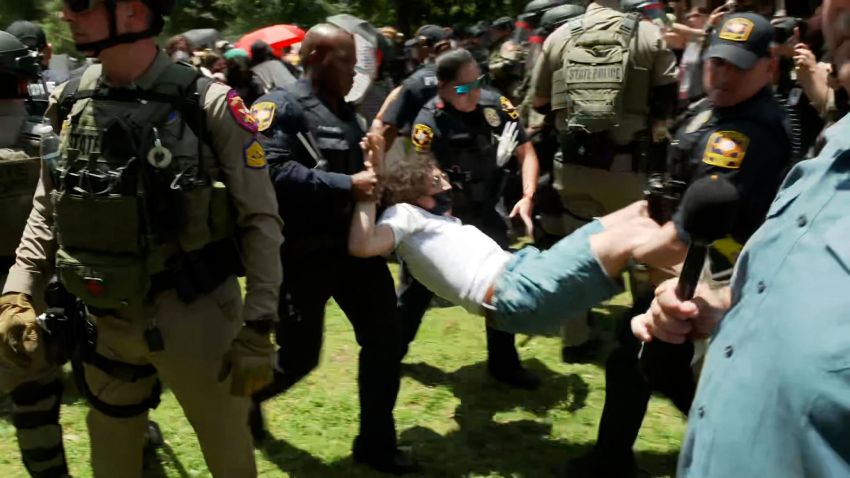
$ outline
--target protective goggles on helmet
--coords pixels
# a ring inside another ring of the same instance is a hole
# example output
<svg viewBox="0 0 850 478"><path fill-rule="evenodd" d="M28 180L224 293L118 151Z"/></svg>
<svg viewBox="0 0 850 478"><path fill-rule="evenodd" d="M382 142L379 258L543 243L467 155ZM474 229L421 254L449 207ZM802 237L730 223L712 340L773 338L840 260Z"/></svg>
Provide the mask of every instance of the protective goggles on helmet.
<svg viewBox="0 0 850 478"><path fill-rule="evenodd" d="M474 90L480 89L485 83L486 75L480 75L475 81L455 86L454 89L455 93L459 95L464 95L469 93Z"/></svg>
<svg viewBox="0 0 850 478"><path fill-rule="evenodd" d="M100 3L102 3L102 0L63 0L64 5L70 10L75 13L80 13L85 12L94 8Z"/></svg>

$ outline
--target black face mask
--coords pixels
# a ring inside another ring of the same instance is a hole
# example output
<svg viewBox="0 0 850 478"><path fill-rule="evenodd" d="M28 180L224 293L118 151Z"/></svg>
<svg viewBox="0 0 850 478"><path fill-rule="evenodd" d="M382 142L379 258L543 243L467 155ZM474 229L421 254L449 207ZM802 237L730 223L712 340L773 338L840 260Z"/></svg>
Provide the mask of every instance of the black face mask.
<svg viewBox="0 0 850 478"><path fill-rule="evenodd" d="M435 194L431 196L435 201L435 205L427 211L436 215L443 215L452 209L453 204L451 190L447 190Z"/></svg>

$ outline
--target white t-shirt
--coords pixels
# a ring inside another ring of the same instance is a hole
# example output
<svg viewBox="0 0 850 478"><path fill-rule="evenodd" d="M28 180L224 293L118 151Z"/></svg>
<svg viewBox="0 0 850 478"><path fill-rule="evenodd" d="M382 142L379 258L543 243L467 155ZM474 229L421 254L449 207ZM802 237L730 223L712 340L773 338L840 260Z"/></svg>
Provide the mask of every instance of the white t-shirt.
<svg viewBox="0 0 850 478"><path fill-rule="evenodd" d="M414 277L437 295L478 315L484 314L481 305L487 291L502 272L512 255L474 226L463 225L458 218L434 215L416 206L404 203L389 207L382 215L377 224L390 225L395 237L396 252L406 264Z"/></svg>

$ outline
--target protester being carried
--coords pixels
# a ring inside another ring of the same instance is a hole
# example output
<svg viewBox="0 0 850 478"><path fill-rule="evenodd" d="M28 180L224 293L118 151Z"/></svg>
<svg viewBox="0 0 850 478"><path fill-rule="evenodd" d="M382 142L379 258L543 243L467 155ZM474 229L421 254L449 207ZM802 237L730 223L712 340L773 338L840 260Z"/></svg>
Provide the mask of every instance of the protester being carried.
<svg viewBox="0 0 850 478"><path fill-rule="evenodd" d="M645 201L640 201L588 224L543 252L529 246L513 254L504 250L494 241L475 227L463 224L451 215L450 183L431 156L424 153L412 153L383 167L383 138L370 133L361 144L369 159L367 167L378 171L385 209L376 225L376 202L357 202L349 235L349 251L353 256L368 257L388 254L394 251L405 261L414 277L435 293L477 315L484 315L492 326L511 332L538 333L556 333L562 322L571 318L581 318L586 310L621 291L618 274L628 264L633 249L643 243L659 228L648 216Z"/></svg>

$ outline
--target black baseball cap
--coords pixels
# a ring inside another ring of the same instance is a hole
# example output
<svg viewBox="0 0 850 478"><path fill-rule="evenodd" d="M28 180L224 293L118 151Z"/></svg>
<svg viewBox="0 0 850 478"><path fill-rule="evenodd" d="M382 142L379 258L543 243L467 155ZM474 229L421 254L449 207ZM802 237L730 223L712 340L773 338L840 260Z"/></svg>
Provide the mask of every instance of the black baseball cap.
<svg viewBox="0 0 850 478"><path fill-rule="evenodd" d="M760 58L770 57L770 48L773 37L773 28L767 18L754 13L736 13L727 15L712 37L710 45L705 55L706 58L720 58L744 70L752 68Z"/></svg>
<svg viewBox="0 0 850 478"><path fill-rule="evenodd" d="M6 29L7 32L13 35L30 49L35 50L39 50L47 46L46 36L44 30L38 25L28 21L22 20L11 23Z"/></svg>
<svg viewBox="0 0 850 478"><path fill-rule="evenodd" d="M417 37L422 37L429 47L433 47L438 43L449 39L449 35L444 28L437 25L425 25L418 30L416 34Z"/></svg>

